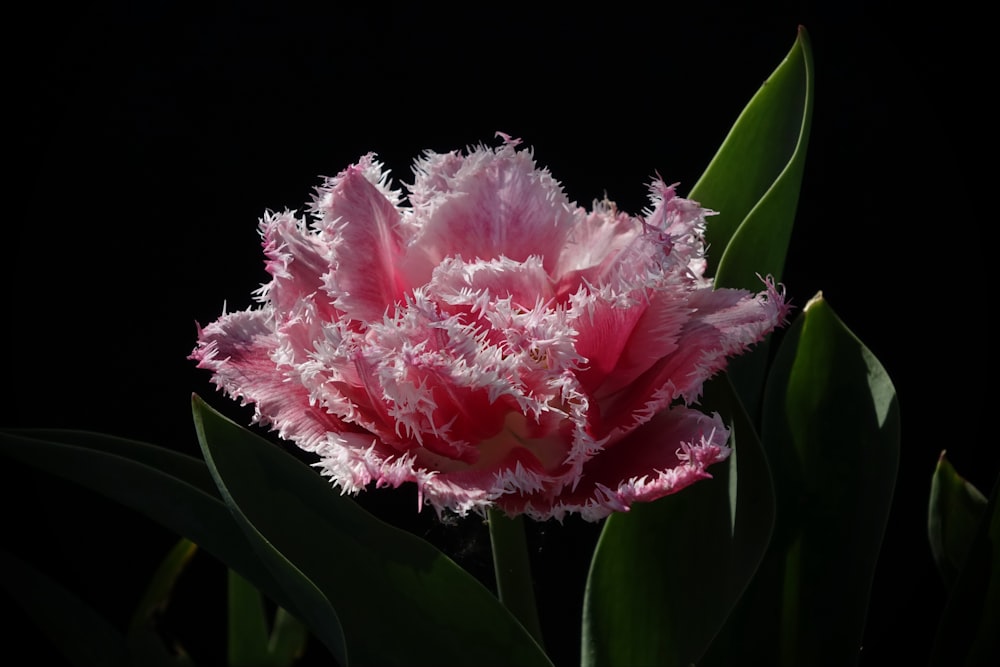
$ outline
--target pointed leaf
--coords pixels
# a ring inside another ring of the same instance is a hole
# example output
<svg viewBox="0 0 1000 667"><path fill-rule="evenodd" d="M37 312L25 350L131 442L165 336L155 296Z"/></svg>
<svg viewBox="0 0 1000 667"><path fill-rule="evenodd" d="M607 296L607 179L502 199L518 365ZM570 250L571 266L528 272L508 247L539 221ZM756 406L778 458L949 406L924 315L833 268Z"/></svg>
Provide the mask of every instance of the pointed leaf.
<svg viewBox="0 0 1000 667"><path fill-rule="evenodd" d="M879 361L846 327L820 295L815 296L786 333L777 354L765 391L762 439L775 482L777 509L774 538L762 565L723 633L728 637L729 653L711 653L705 664L790 665L821 664L849 665L858 663L872 581L893 494L899 454L899 409L893 384Z"/></svg>
<svg viewBox="0 0 1000 667"><path fill-rule="evenodd" d="M724 375L706 385L705 404L720 412L731 428L731 460L712 468L714 478L696 483L678 493L649 504L634 505L628 513L617 513L607 519L594 554L585 594L582 646L583 664L588 667L654 665L664 667L697 663L749 582L767 547L774 515L774 497L767 465L757 437Z"/></svg>
<svg viewBox="0 0 1000 667"><path fill-rule="evenodd" d="M319 595L300 605L306 612L298 616L322 639L323 628L314 625L315 613L323 599L330 602L343 626L350 662L363 665L548 665L552 664L527 633L488 590L429 543L382 522L337 491L315 471L275 445L227 419L194 396L193 409L205 457L230 507L242 524L252 544L290 593L297 595L312 585Z"/></svg>
<svg viewBox="0 0 1000 667"><path fill-rule="evenodd" d="M980 491L958 474L942 451L931 484L928 521L928 531L932 554L948 588L952 587L972 545L987 505L987 499Z"/></svg>
<svg viewBox="0 0 1000 667"><path fill-rule="evenodd" d="M52 645L72 664L82 667L126 667L128 652L124 635L109 621L78 597L47 576L5 550L0 550L0 587L5 589L50 640ZM13 647L7 646L8 656ZM30 646L20 648L27 649L30 656Z"/></svg>
<svg viewBox="0 0 1000 667"><path fill-rule="evenodd" d="M968 554L949 597L933 645L930 663L932 667L969 667L1000 664L1000 554L1000 512L998 506L1000 491L1000 477L998 477Z"/></svg>
<svg viewBox="0 0 1000 667"><path fill-rule="evenodd" d="M803 174L812 115L814 78L812 51L807 32L801 25L791 50L745 107L703 175L691 190L690 197L718 213L710 218L706 230L708 246L708 274L713 275L716 286L745 289L756 292L762 288L759 276L771 275L780 282L794 222ZM758 423L761 395L770 350L767 340L748 353L732 360L727 371L754 423Z"/></svg>
<svg viewBox="0 0 1000 667"><path fill-rule="evenodd" d="M722 286L759 290L760 284L756 276L769 274L780 280L796 211L804 166L812 113L814 77L811 47L805 28L800 27L793 48L744 109L717 153L688 196L719 213L710 219L706 232L709 248L709 271Z"/></svg>
<svg viewBox="0 0 1000 667"><path fill-rule="evenodd" d="M0 451L24 463L79 484L141 513L195 543L252 582L275 602L295 613L295 601L288 597L256 556L222 500L204 461L157 446L97 433L54 430L0 430Z"/></svg>

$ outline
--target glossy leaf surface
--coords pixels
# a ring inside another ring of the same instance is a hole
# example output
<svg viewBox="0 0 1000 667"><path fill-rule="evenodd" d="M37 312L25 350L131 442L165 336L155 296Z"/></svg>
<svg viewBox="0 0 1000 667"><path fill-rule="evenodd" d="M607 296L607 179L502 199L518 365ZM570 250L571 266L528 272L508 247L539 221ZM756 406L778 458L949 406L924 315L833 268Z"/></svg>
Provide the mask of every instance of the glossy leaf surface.
<svg viewBox="0 0 1000 667"><path fill-rule="evenodd" d="M288 598L250 548L246 538L222 500L204 461L154 445L97 433L61 430L20 430L0 432L0 451L26 464L78 484L139 512L199 546L251 581L272 600L290 610L294 609L294 600Z"/></svg>
<svg viewBox="0 0 1000 667"><path fill-rule="evenodd" d="M755 432L726 378L720 376L706 386L706 405L720 412L730 427L733 453L728 461L712 468L713 479L700 481L678 493L649 504L637 504L627 513L612 514L606 521L592 563L585 596L582 645L583 664L588 667L653 665L663 667L687 665L698 662L752 577L766 549L770 537L774 515L774 496L767 465Z"/></svg>
<svg viewBox="0 0 1000 667"><path fill-rule="evenodd" d="M298 600L302 618L340 661L355 665L551 665L547 657L491 592L429 543L381 521L335 490L320 474L268 441L225 418L197 397L192 400L196 423L205 456L223 494L255 550L292 597ZM346 643L324 633L335 618L339 620Z"/></svg>
<svg viewBox="0 0 1000 667"><path fill-rule="evenodd" d="M709 272L721 286L760 290L759 274L781 278L798 202L812 117L814 74L811 47L806 30L800 26L796 41L788 54L745 107L706 170L688 196L718 213L709 219L706 233L709 246Z"/></svg>
<svg viewBox="0 0 1000 667"><path fill-rule="evenodd" d="M836 315L820 294L807 305L782 340L768 382L764 403L762 440L774 479L777 507L774 537L762 565L705 665L753 665L856 664L859 660L871 586L893 494L899 455L899 408L893 384L881 364Z"/></svg>

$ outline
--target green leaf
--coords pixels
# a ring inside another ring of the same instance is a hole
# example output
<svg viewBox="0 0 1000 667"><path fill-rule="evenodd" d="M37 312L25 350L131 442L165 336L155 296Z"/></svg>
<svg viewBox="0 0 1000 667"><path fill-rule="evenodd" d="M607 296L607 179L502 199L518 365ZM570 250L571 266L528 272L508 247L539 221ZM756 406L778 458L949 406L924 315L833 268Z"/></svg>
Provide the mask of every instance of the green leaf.
<svg viewBox="0 0 1000 667"><path fill-rule="evenodd" d="M230 569L227 575L228 603L228 628L227 647L228 667L290 667L305 651L310 635L306 626L283 608L277 607L274 614L273 629L269 630L267 619L267 605L263 597L253 584Z"/></svg>
<svg viewBox="0 0 1000 667"><path fill-rule="evenodd" d="M709 275L715 275L717 285L759 291L760 285L757 274L781 277L796 211L804 167L812 114L814 78L812 53L806 29L801 26L792 49L746 106L702 176L688 195L719 214L710 218L706 233L709 249Z"/></svg>
<svg viewBox="0 0 1000 667"><path fill-rule="evenodd" d="M269 637L264 600L257 589L249 582L230 569L227 575L227 655L229 667L264 667L271 664L269 654Z"/></svg>
<svg viewBox="0 0 1000 667"><path fill-rule="evenodd" d="M170 598L179 578L193 558L197 551L197 545L189 540L182 538L177 542L164 559L152 578L133 615L130 625L130 631L149 624L154 617L165 610L169 603Z"/></svg>
<svg viewBox="0 0 1000 667"><path fill-rule="evenodd" d="M351 665L552 665L530 636L487 589L429 543L384 523L338 492L315 471L275 445L226 419L195 396L192 405L203 452L224 496L257 552L292 596L306 595L300 616L322 640L326 628L316 624L329 609L336 609ZM342 663L334 641L324 640Z"/></svg>
<svg viewBox="0 0 1000 667"><path fill-rule="evenodd" d="M899 454L899 411L895 390L886 371L870 351L848 329L819 294L810 301L785 335L768 379L764 403L762 439L775 482L777 509L774 537L763 563L725 630L731 652L712 653L705 665L800 665L823 664L849 665L858 663L872 581L893 494Z"/></svg>
<svg viewBox="0 0 1000 667"><path fill-rule="evenodd" d="M49 577L7 551L0 549L0 584L19 605L50 640L52 645L73 665L81 667L126 667L128 652L125 637L113 624L82 600ZM22 646L20 654L30 653L30 646ZM14 648L7 646L9 656Z"/></svg>
<svg viewBox="0 0 1000 667"><path fill-rule="evenodd" d="M724 375L706 384L705 405L719 411L730 427L733 452L729 461L711 468L714 477L650 504L635 504L629 512L614 514L607 519L594 554L585 594L581 659L586 667L655 665L661 667L697 663L749 582L766 549L773 525L774 496L766 461L754 430Z"/></svg>
<svg viewBox="0 0 1000 667"><path fill-rule="evenodd" d="M928 534L932 553L937 566L949 589L953 586L973 542L987 505L987 499L981 492L957 473L942 450L931 484L928 519Z"/></svg>
<svg viewBox="0 0 1000 667"><path fill-rule="evenodd" d="M812 52L807 32L800 25L797 38L788 54L745 107L706 170L688 196L718 213L710 218L706 229L708 274L714 276L716 286L760 291L762 284L758 276L773 276L775 281L780 281L793 228L804 169L812 116L814 79ZM756 425L759 414L761 396L769 352L769 341L764 341L753 350L731 361L727 372Z"/></svg>
<svg viewBox="0 0 1000 667"><path fill-rule="evenodd" d="M141 513L179 535L192 541L252 582L273 601L295 613L295 601L287 596L253 552L244 534L223 502L204 461L153 445L96 433L56 430L0 430L0 451L24 463L79 484Z"/></svg>
<svg viewBox="0 0 1000 667"><path fill-rule="evenodd" d="M930 667L970 667L1000 664L1000 541L1000 512L997 507L1000 493L1000 479L998 477L966 558L953 587L942 617L931 653Z"/></svg>
<svg viewBox="0 0 1000 667"><path fill-rule="evenodd" d="M177 581L197 552L197 547L193 542L182 538L173 547L158 567L133 614L127 635L127 641L133 662L151 667L175 667L193 665L181 645L166 646L158 629L158 616L166 610Z"/></svg>

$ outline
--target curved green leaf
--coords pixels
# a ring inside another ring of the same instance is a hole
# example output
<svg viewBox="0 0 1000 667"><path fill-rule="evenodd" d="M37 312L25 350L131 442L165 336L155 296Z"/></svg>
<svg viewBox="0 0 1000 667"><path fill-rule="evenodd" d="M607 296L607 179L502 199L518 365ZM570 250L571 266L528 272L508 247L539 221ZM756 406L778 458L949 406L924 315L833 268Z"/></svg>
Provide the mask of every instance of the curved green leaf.
<svg viewBox="0 0 1000 667"><path fill-rule="evenodd" d="M931 667L971 667L1000 664L1000 541L1000 510L998 506L1000 491L1000 478L998 478L992 492L974 539L953 587L944 611L932 649L930 663Z"/></svg>
<svg viewBox="0 0 1000 667"><path fill-rule="evenodd" d="M786 57L745 107L704 173L688 195L718 213L710 219L706 232L709 249L709 272L720 286L760 290L758 275L772 275L778 281L782 274L798 201L812 116L814 77L810 43L805 28L800 26L797 39Z"/></svg>
<svg viewBox="0 0 1000 667"><path fill-rule="evenodd" d="M204 461L170 450L149 444L97 433L55 430L0 430L0 451L26 464L76 483L135 510L195 543L252 582L276 603L296 613L295 601L288 597L255 555L242 531L221 498Z"/></svg>
<svg viewBox="0 0 1000 667"><path fill-rule="evenodd" d="M957 473L942 451L932 479L928 515L928 535L932 553L938 568L948 587L952 587L971 547L987 505L987 499L982 493Z"/></svg>
<svg viewBox="0 0 1000 667"><path fill-rule="evenodd" d="M774 538L763 563L726 630L737 650L711 659L705 664L788 665L827 664L850 665L858 662L871 586L893 494L899 454L899 411L894 386L882 365L846 327L819 294L807 304L782 341L765 391L762 427L762 440L775 482L777 509Z"/></svg>
<svg viewBox="0 0 1000 667"><path fill-rule="evenodd" d="M718 213L710 218L706 230L708 271L718 287L741 288L756 292L763 288L759 276L770 276L780 282L794 221L804 169L812 115L814 78L812 51L806 30L800 25L797 38L788 54L745 107L706 170L688 195ZM751 417L757 423L769 349L767 340L753 350L732 360L727 371Z"/></svg>
<svg viewBox="0 0 1000 667"><path fill-rule="evenodd" d="M205 456L224 496L256 549L291 596L312 590L316 594L298 605L307 612L299 616L320 636L324 628L313 625L321 601L329 601L341 622L351 665L552 665L530 636L487 589L429 543L384 523L338 492L315 471L281 449L220 415L195 395L192 408Z"/></svg>
<svg viewBox="0 0 1000 667"><path fill-rule="evenodd" d="M650 504L635 504L630 511L608 517L593 557L585 594L582 642L582 664L589 667L654 665L660 667L691 665L700 659L752 577L767 547L774 519L774 496L766 461L754 430L724 375L706 385L705 405L720 412L730 426L733 451L729 461L712 469L714 477Z"/></svg>

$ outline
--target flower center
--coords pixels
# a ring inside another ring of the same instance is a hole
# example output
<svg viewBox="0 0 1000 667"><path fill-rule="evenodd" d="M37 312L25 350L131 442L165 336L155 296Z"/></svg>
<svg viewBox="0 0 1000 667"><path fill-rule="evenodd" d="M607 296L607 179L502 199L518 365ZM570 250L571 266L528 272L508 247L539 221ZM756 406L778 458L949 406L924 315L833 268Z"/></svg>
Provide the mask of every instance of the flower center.
<svg viewBox="0 0 1000 667"><path fill-rule="evenodd" d="M489 468L501 463L514 449L521 448L526 450L534 456L545 470L553 470L564 462L566 455L565 445L557 434L551 434L549 430L528 421L524 414L511 411L505 418L503 427L497 434L485 440L477 447L480 457L469 469L480 469Z"/></svg>

